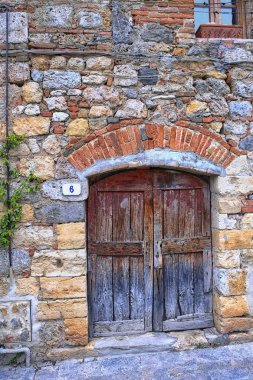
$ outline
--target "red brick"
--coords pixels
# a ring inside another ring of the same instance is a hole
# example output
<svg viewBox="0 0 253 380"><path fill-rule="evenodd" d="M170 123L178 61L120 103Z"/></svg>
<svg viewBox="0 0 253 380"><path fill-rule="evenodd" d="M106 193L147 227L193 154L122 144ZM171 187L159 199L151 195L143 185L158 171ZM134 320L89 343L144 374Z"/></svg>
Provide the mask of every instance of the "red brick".
<svg viewBox="0 0 253 380"><path fill-rule="evenodd" d="M176 127L172 127L170 135L170 147L171 149L175 149L176 135L177 129Z"/></svg>
<svg viewBox="0 0 253 380"><path fill-rule="evenodd" d="M231 155L224 161L223 165L225 168L234 160L235 156Z"/></svg>
<svg viewBox="0 0 253 380"><path fill-rule="evenodd" d="M122 155L122 151L117 137L116 132L111 132L109 135L113 145L113 147L117 155L120 156Z"/></svg>
<svg viewBox="0 0 253 380"><path fill-rule="evenodd" d="M102 149L104 154L105 158L110 158L110 154L103 136L98 136L98 142Z"/></svg>
<svg viewBox="0 0 253 380"><path fill-rule="evenodd" d="M48 111L42 111L41 114L41 116L46 117L52 117L52 112Z"/></svg>
<svg viewBox="0 0 253 380"><path fill-rule="evenodd" d="M85 165L84 167L83 162L81 165L78 161L77 163L76 161L72 156L68 156L70 157L67 157L67 161L71 163L75 168L81 171L85 169Z"/></svg>
<svg viewBox="0 0 253 380"><path fill-rule="evenodd" d="M135 137L135 141L136 141L137 148L139 151L144 149L143 142L142 142L139 128L136 126L134 126L133 129Z"/></svg>
<svg viewBox="0 0 253 380"><path fill-rule="evenodd" d="M241 211L243 212L241 213L253 213L253 206L243 206Z"/></svg>

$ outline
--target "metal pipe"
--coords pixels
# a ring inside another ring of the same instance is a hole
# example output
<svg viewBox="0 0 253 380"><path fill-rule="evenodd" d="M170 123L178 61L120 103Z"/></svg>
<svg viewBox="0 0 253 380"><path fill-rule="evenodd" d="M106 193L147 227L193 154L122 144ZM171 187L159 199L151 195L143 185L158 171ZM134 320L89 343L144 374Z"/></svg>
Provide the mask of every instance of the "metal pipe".
<svg viewBox="0 0 253 380"><path fill-rule="evenodd" d="M6 18L5 19L6 24L5 55L6 62L5 63L5 127L6 149L6 159L7 163L6 165L6 169L7 189L6 187L7 195L6 193L7 201L7 208L9 207L10 203L10 176L9 153L9 145L8 141L9 133L9 84L8 86L9 78L9 9L8 5L4 4L5 5L1 5L1 6L5 11ZM10 269L12 266L11 243L11 241L9 241L9 242L8 251L9 255L9 259Z"/></svg>
<svg viewBox="0 0 253 380"><path fill-rule="evenodd" d="M26 359L26 367L30 367L31 357L30 349L27 347L21 347L23 348L10 349L0 348L0 354L10 354L21 353L25 353Z"/></svg>
<svg viewBox="0 0 253 380"><path fill-rule="evenodd" d="M5 11L6 32L5 45L5 127L6 149L6 162L7 160L6 169L6 175L7 183L6 187L7 207L8 209L10 202L10 176L9 153L9 145L8 141L9 133L9 83L8 85L9 79L9 6L3 3L0 7L2 9ZM9 258L10 268L12 267L11 243L11 240L9 242L8 250L9 254Z"/></svg>

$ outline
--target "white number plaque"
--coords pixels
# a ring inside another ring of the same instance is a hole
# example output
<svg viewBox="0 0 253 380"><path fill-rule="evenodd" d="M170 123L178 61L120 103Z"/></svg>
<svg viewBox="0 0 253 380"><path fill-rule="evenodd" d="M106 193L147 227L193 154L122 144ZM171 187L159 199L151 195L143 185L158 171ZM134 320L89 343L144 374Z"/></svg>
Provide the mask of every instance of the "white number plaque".
<svg viewBox="0 0 253 380"><path fill-rule="evenodd" d="M81 184L79 183L66 183L62 185L62 191L63 195L68 196L79 196L81 193Z"/></svg>

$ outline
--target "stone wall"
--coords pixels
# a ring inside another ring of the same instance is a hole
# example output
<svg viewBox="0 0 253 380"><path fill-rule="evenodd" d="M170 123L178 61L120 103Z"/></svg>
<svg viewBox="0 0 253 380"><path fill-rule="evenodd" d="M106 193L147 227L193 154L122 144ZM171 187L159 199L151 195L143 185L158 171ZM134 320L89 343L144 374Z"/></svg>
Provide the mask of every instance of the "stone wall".
<svg viewBox="0 0 253 380"><path fill-rule="evenodd" d="M211 176L214 273L214 307L216 328L223 334L231 333L234 340L252 337L253 321L253 195L253 75L253 40L199 40L194 37L193 0L171 1L67 1L39 1L11 0L10 5L10 67L9 78L10 100L10 130L26 136L25 142L12 155L12 164L24 174L34 171L43 181L41 192L24 200L22 221L14 237L12 245L13 273L10 277L7 251L1 250L0 305L0 342L8 347L21 344L31 348L35 360L60 358L81 352L88 341L86 274L86 223L85 190L80 197L69 198L62 195L61 186L68 181L83 181L87 170L96 164L142 152L152 152L154 165L163 149L166 164L166 152L176 152L171 167L180 168L180 159L187 162L190 154L196 158L189 171L209 174L208 165L213 164L222 175ZM0 66L0 137L4 137L5 62L2 56ZM5 17L3 12L0 16L0 47L4 48L4 27ZM121 164L121 168L127 168L129 163ZM103 170L98 164L96 174ZM144 155L140 165L147 162ZM30 49L29 54L20 49Z"/></svg>

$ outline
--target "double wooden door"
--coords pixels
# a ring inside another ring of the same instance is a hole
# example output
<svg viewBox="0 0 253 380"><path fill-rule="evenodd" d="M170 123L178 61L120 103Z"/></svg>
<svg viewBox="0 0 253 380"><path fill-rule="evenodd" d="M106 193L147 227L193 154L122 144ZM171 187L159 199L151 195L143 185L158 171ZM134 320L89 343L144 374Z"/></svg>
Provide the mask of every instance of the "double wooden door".
<svg viewBox="0 0 253 380"><path fill-rule="evenodd" d="M92 185L88 202L88 295L90 336L101 336L138 333L145 331L168 331L201 328L213 326L212 305L212 265L210 227L210 193L208 183L198 177L183 173L164 170L150 170L146 169L126 172L110 176Z"/></svg>

